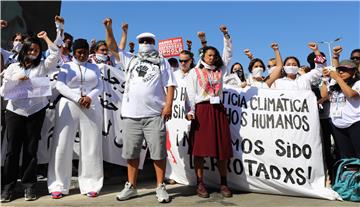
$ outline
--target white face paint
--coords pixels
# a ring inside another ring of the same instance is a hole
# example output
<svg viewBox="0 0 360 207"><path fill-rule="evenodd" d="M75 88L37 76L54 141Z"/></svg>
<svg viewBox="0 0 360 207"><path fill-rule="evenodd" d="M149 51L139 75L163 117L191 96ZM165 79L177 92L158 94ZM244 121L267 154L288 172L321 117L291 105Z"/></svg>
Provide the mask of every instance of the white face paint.
<svg viewBox="0 0 360 207"><path fill-rule="evenodd" d="M97 54L95 55L97 60L104 62L106 62L108 60L108 56L103 54Z"/></svg>
<svg viewBox="0 0 360 207"><path fill-rule="evenodd" d="M154 50L155 50L155 46L152 44L139 44L139 48L138 52L141 53L148 53Z"/></svg>
<svg viewBox="0 0 360 207"><path fill-rule="evenodd" d="M252 76L256 78L261 77L262 77L263 72L263 68L261 67L256 67L252 69Z"/></svg>
<svg viewBox="0 0 360 207"><path fill-rule="evenodd" d="M284 71L285 69L286 74L294 74L294 75L298 73L299 67L297 66L284 66Z"/></svg>
<svg viewBox="0 0 360 207"><path fill-rule="evenodd" d="M23 45L20 41L14 41L13 44L13 50L17 52L21 52L20 51Z"/></svg>
<svg viewBox="0 0 360 207"><path fill-rule="evenodd" d="M268 74L270 75L276 68L276 66L273 66L269 69Z"/></svg>

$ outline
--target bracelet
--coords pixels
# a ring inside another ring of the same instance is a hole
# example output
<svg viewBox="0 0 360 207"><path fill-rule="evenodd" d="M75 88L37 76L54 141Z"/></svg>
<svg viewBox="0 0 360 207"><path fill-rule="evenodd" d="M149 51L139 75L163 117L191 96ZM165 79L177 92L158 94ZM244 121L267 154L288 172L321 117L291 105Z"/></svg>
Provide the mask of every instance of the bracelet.
<svg viewBox="0 0 360 207"><path fill-rule="evenodd" d="M335 59L339 59L339 56L337 55L333 55L333 57L331 58Z"/></svg>

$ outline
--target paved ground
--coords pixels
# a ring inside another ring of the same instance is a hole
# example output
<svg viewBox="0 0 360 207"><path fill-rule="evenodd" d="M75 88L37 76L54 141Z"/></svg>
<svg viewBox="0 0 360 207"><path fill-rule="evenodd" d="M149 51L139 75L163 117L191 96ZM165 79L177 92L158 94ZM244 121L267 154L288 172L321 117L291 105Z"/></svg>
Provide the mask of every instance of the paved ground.
<svg viewBox="0 0 360 207"><path fill-rule="evenodd" d="M28 202L23 200L23 192L20 185L18 186L15 200L9 203L2 204L1 206L24 206L28 207L33 206L43 207L66 206L82 206L86 207L91 206L136 206L140 207L145 206L228 206L255 207L282 207L286 206L301 207L322 207L355 206L360 207L360 203L345 202L306 198L251 193L235 192L233 198L223 198L220 194L215 191L218 189L208 189L211 193L211 197L207 199L200 198L195 195L195 188L190 186L177 185L167 185L168 192L172 197L172 202L168 204L159 204L156 199L154 190L155 186L154 180L155 178L151 163L147 163L139 175L138 197L127 201L120 202L115 199L116 195L123 187L126 177L126 173L125 168L117 168L115 173L117 177L112 176L110 179L106 179L104 187L99 197L95 198L88 198L83 195L79 195L79 191L75 177L73 177L72 188L70 195L58 200L54 200L47 194L46 181L40 181L38 187L38 194L40 198L35 201Z"/></svg>

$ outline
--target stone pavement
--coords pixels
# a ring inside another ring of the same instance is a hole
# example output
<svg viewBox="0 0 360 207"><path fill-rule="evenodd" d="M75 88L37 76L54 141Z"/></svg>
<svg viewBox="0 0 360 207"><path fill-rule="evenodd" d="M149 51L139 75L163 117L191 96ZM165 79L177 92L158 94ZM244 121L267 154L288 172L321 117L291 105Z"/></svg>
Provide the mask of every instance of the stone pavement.
<svg viewBox="0 0 360 207"><path fill-rule="evenodd" d="M282 207L286 206L299 207L325 207L352 206L360 207L360 203L345 202L316 199L274 195L240 192L234 192L233 198L223 198L217 191L217 189L208 189L211 194L210 198L206 199L196 196L195 192L195 187L177 184L173 185L167 185L168 191L172 198L172 202L168 204L162 204L158 203L155 194L155 174L151 163L147 162L144 167L144 170L139 171L138 190L138 197L125 201L120 202L116 200L116 195L123 187L126 180L126 168L118 167L113 169L111 178L106 179L102 190L98 198L89 198L84 195L80 195L77 186L76 176L72 178L72 189L69 195L57 200L51 199L47 192L46 179L39 181L37 189L39 198L35 201L24 201L22 188L18 183L15 201L8 203L1 204L2 207L22 206L27 207L33 206L42 207L69 206L74 207L82 206L86 207L91 206L135 206L139 207L146 206L194 206L198 207L203 206L230 206L253 207Z"/></svg>

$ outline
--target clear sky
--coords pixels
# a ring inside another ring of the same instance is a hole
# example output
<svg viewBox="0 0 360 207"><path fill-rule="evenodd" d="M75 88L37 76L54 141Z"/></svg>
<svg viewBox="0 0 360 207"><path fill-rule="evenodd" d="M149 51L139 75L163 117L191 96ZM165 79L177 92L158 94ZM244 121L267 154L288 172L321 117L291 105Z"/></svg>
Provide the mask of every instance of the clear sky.
<svg viewBox="0 0 360 207"><path fill-rule="evenodd" d="M158 40L181 36L185 40L190 39L193 43L193 53L201 46L196 34L199 31L204 31L209 45L215 46L221 52L223 47L222 34L218 28L222 24L227 26L233 41L233 57L232 62L239 62L247 69L249 61L243 53L244 48L250 48L254 55L266 61L273 56L273 51L270 47L271 42L275 41L279 43L283 59L290 55L299 57L301 64L307 64L306 57L310 51L307 47L307 43L311 41L331 41L342 36L342 41L334 44L343 46L342 58L349 58L351 50L360 47L360 1L319 1L315 2L307 1L296 2L286 1L226 1L140 1L62 1L61 14L65 19L65 30L77 38L85 38L89 41L93 38L100 40L105 38L105 31L102 21L107 17L111 17L116 38L118 42L121 34L121 23L126 21L129 25L128 41L136 41L136 35L143 32L153 32ZM320 49L328 55L327 45L320 45Z"/></svg>

